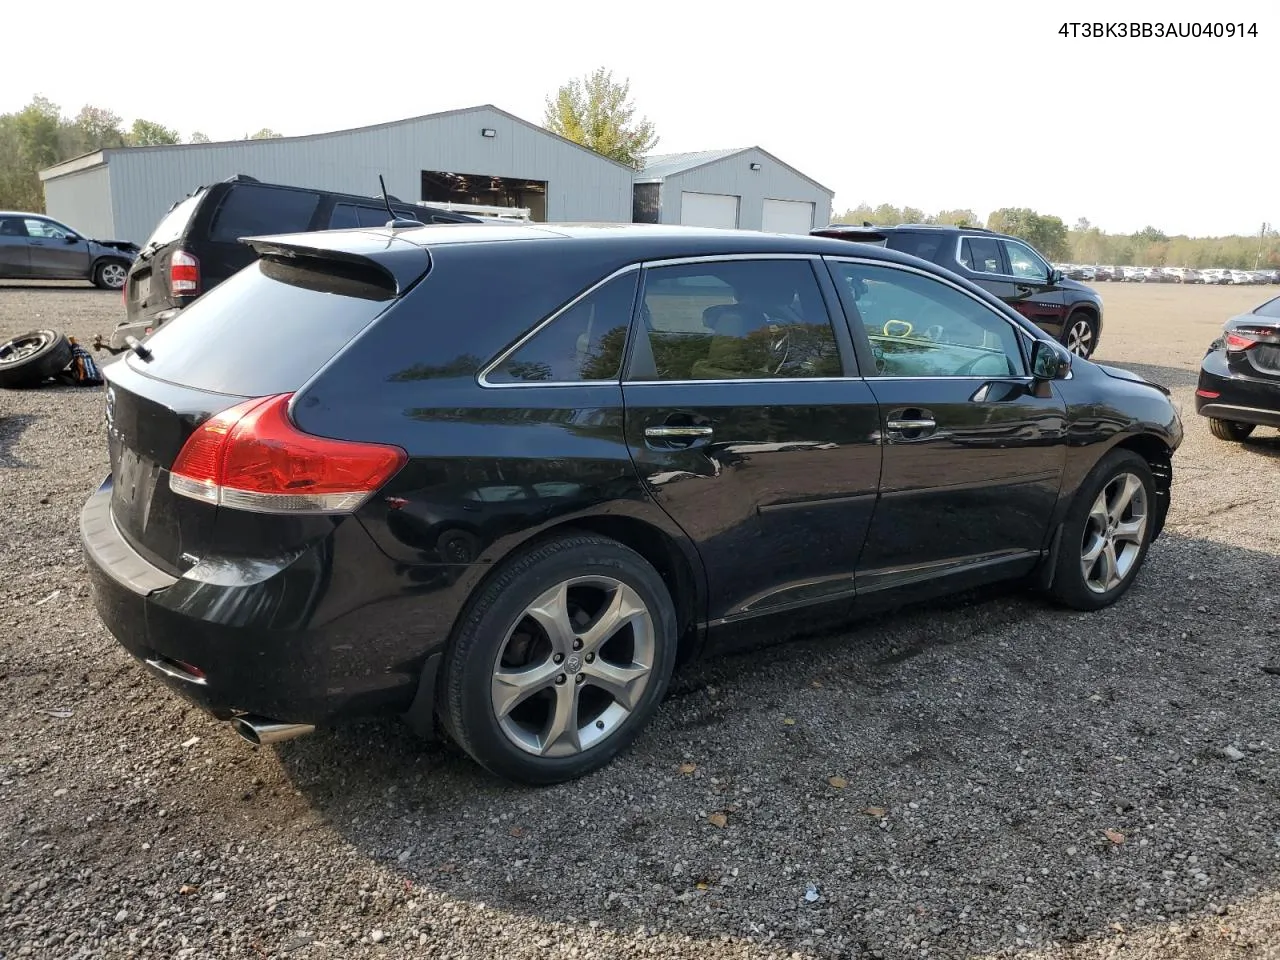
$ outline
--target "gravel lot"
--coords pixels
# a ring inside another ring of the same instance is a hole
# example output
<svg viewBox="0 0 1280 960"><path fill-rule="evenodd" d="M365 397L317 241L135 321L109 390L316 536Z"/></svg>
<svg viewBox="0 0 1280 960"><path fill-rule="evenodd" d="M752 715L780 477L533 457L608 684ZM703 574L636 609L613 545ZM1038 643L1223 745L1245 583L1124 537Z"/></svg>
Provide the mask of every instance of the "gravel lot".
<svg viewBox="0 0 1280 960"><path fill-rule="evenodd" d="M650 731L624 759L585 781L540 791L507 787L443 748L420 745L397 721L370 722L259 750L161 688L118 648L94 615L78 552L77 511L106 471L100 390L67 388L0 393L0 629L0 718L0 957L87 957L508 957L1280 957L1280 441L1273 430L1240 447L1213 440L1193 409L1194 369L1224 317L1269 295L1268 289L1100 285L1110 311L1099 358L1131 366L1174 387L1188 435L1175 463L1174 513L1136 586L1118 606L1091 616L1060 611L1009 590L861 624L844 634L801 641L685 671ZM72 286L0 286L0 337L51 325L87 341L120 316L120 296Z"/></svg>

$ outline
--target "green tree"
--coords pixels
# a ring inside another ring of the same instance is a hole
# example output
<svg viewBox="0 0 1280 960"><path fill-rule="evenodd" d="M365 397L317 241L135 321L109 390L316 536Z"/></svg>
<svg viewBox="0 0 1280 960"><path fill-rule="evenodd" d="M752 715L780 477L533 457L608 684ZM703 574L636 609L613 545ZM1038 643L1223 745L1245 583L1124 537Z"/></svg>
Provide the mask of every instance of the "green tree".
<svg viewBox="0 0 1280 960"><path fill-rule="evenodd" d="M1039 214L1028 208L1002 208L990 213L987 224L988 229L1024 239L1050 260L1061 260L1069 253L1068 232L1064 223L1059 217Z"/></svg>
<svg viewBox="0 0 1280 960"><path fill-rule="evenodd" d="M605 156L638 169L642 165L643 159L658 143L654 125L646 118L636 118L635 108L630 99L629 80L615 81L610 70L600 67L585 77L571 80L560 87L555 96L546 98L544 125L550 131L589 148Z"/></svg>
<svg viewBox="0 0 1280 960"><path fill-rule="evenodd" d="M43 190L37 172L63 159L62 129L63 123L59 107L44 97L36 96L28 106L16 113L0 116L0 210L5 208L40 212L44 211Z"/></svg>
<svg viewBox="0 0 1280 960"><path fill-rule="evenodd" d="M1133 235L1133 239L1139 242L1151 244L1166 242L1169 239L1164 233L1153 226L1148 225L1144 229Z"/></svg>
<svg viewBox="0 0 1280 960"><path fill-rule="evenodd" d="M165 127L158 123L139 118L134 121L127 138L129 146L143 146L176 144L180 142L180 138L176 130Z"/></svg>
<svg viewBox="0 0 1280 960"><path fill-rule="evenodd" d="M121 127L121 119L119 115L108 109L85 104L70 123L69 136L71 149L77 153L85 153L124 145L125 137Z"/></svg>
<svg viewBox="0 0 1280 960"><path fill-rule="evenodd" d="M269 128L264 127L257 132L251 135L247 135L244 139L270 139L281 138L283 135Z"/></svg>
<svg viewBox="0 0 1280 960"><path fill-rule="evenodd" d="M193 144L205 144L211 142L209 137L201 131L196 131L192 133L189 142Z"/></svg>

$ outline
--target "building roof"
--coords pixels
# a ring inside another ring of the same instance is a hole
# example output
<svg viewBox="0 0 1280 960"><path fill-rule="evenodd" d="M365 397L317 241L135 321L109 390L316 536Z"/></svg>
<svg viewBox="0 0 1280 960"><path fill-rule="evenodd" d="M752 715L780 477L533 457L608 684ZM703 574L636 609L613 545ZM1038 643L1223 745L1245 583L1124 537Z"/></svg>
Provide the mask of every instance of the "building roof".
<svg viewBox="0 0 1280 960"><path fill-rule="evenodd" d="M637 174L637 180L658 181L745 152L749 146L722 150L709 150L646 156L643 160L644 164Z"/></svg>
<svg viewBox="0 0 1280 960"><path fill-rule="evenodd" d="M634 179L635 183L646 183L661 182L668 178L686 173L748 152L755 151L834 197L834 191L758 146L749 146L729 149L652 155L643 158L643 165L636 173Z"/></svg>
<svg viewBox="0 0 1280 960"><path fill-rule="evenodd" d="M440 112L360 127L349 128L312 134L256 140L241 139L203 143L106 148L63 161L39 172L42 181L73 173L108 162L111 155L127 152L149 151L196 150L209 147L289 143L390 128L440 118L484 111L496 113L511 121L558 140L575 149L587 152L603 161L631 171L632 168L489 103L475 106Z"/></svg>

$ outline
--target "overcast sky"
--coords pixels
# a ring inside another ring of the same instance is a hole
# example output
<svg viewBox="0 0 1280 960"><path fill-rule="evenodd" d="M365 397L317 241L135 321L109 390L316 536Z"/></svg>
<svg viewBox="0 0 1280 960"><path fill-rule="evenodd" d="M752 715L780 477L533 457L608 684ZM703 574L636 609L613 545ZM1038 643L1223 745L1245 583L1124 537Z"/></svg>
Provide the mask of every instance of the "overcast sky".
<svg viewBox="0 0 1280 960"><path fill-rule="evenodd" d="M108 107L130 121L139 116L217 139L237 138L267 125L289 136L345 128L489 102L534 122L542 122L544 97L565 80L603 64L630 81L635 104L658 125L661 152L759 145L834 190L837 212L863 201L923 208L970 207L983 216L997 206L1023 206L1127 233L1150 223L1171 234L1256 233L1263 221L1280 222L1280 142L1275 111L1280 55L1280 6L1273 1L1061 3L996 0L973 3L789 2L764 4L707 2L621 4L568 2L455 4L382 0L332 5L283 3L168 4L106 17L101 2L9 0L4 16L9 42L0 63L0 112L9 112L42 93L72 114L85 102ZM1069 39L1057 34L1064 21L1200 21L1257 23L1258 36L1232 39Z"/></svg>

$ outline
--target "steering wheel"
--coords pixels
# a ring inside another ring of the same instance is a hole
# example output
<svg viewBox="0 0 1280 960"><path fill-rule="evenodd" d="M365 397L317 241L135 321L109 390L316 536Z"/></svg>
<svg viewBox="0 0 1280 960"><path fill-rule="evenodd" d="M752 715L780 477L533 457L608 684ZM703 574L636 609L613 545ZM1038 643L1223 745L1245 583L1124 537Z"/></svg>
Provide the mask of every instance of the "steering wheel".
<svg viewBox="0 0 1280 960"><path fill-rule="evenodd" d="M914 329L912 324L906 321L895 319L890 319L883 324L882 331L883 335L893 337L908 337L912 335ZM889 329L895 325L904 329L903 332L895 334Z"/></svg>

